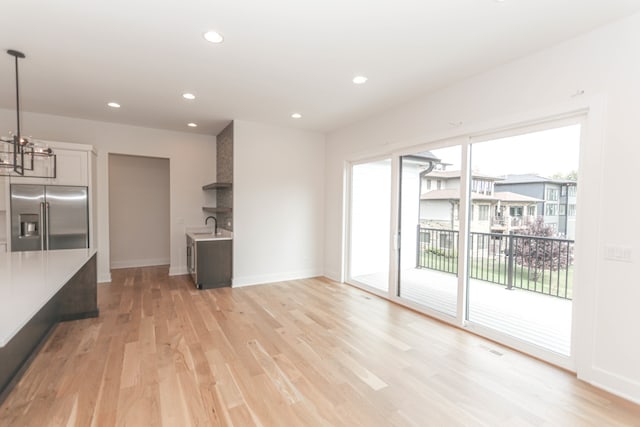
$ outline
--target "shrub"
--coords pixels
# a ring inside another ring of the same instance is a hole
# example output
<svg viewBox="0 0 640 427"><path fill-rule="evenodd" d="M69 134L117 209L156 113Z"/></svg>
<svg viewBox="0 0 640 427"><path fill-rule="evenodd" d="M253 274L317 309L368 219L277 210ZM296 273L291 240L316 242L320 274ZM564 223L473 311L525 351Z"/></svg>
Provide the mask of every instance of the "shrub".
<svg viewBox="0 0 640 427"><path fill-rule="evenodd" d="M542 217L537 217L535 221L519 232L518 235L512 237L513 241L513 251L514 261L521 266L528 267L533 269L533 279L537 280L539 276L545 269L555 271L566 268L573 262L572 246L566 243L560 242L554 240L538 239L533 239L517 236L546 237L552 238L557 237L552 226L545 224Z"/></svg>

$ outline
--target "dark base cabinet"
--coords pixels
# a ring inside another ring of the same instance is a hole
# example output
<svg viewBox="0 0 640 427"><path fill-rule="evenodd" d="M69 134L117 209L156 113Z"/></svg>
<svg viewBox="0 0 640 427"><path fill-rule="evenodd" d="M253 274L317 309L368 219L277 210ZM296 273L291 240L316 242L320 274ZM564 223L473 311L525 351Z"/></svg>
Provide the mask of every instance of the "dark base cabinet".
<svg viewBox="0 0 640 427"><path fill-rule="evenodd" d="M207 289L225 287L231 287L232 267L232 240L211 240L195 241L187 236L187 256L189 271L197 288L200 289Z"/></svg>
<svg viewBox="0 0 640 427"><path fill-rule="evenodd" d="M75 320L98 316L97 295L96 254L60 289L52 299L33 316L30 320L4 347L0 347L0 402L2 402L25 371L56 324L61 321Z"/></svg>

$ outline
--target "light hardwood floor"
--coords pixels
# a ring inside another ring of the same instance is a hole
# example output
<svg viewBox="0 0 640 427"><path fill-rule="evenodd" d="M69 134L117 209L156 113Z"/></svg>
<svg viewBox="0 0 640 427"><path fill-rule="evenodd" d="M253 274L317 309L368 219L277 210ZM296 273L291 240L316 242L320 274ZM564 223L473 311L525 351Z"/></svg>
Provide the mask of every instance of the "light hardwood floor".
<svg viewBox="0 0 640 427"><path fill-rule="evenodd" d="M640 426L640 407L584 384L568 373L353 288L318 278L235 289L196 291L187 276L168 277L166 268L114 270L112 285L99 285L100 318L60 323L0 410L0 426L243 426L584 426Z"/></svg>

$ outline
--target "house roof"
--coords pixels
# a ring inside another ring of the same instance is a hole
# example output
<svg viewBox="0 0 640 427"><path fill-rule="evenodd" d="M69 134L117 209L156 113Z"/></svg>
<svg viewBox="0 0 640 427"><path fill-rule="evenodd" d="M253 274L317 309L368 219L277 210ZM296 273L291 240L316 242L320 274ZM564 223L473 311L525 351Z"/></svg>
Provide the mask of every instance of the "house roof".
<svg viewBox="0 0 640 427"><path fill-rule="evenodd" d="M535 203L540 202L543 200L535 198L511 192L496 192L492 195L488 195L475 192L471 192L471 200L486 201L497 203L498 201L506 203ZM421 200L459 200L460 196L460 192L459 189L443 189L439 190L434 190L421 194Z"/></svg>
<svg viewBox="0 0 640 427"><path fill-rule="evenodd" d="M426 175L429 179L430 177L437 178L449 179L456 178L460 178L461 174L461 170L447 171L443 171L435 170ZM484 174L473 171L472 174L472 178L479 178L496 181L502 179L502 178L494 176Z"/></svg>
<svg viewBox="0 0 640 427"><path fill-rule="evenodd" d="M542 199L538 199L533 197L526 196L521 194L510 192L494 192L494 196L498 199L504 202L523 202L532 203L544 201Z"/></svg>
<svg viewBox="0 0 640 427"><path fill-rule="evenodd" d="M533 183L537 183L541 182L546 183L569 184L577 184L576 181L571 180L559 179L548 178L535 174L509 174L500 179L500 181L495 183L497 185L510 184Z"/></svg>

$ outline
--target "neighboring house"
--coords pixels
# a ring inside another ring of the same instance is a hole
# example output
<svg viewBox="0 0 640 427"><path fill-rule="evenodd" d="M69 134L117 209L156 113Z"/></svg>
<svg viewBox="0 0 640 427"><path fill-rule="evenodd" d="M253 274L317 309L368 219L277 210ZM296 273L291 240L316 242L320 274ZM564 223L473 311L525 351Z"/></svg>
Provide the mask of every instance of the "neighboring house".
<svg viewBox="0 0 640 427"><path fill-rule="evenodd" d="M538 205L544 200L508 191L495 192L499 178L474 172L472 176L471 191L470 232L504 232L515 231L527 225L538 213ZM437 165L441 168L424 175L421 182L420 220L423 227L459 230L460 180L460 171L449 171L443 170L445 166Z"/></svg>
<svg viewBox="0 0 640 427"><path fill-rule="evenodd" d="M533 174L519 174L517 175L508 175L494 185L496 190L505 191L539 199L537 210L544 219L545 224L551 225L559 234L571 239L575 239L576 198L577 182L572 180L555 179L547 178Z"/></svg>

